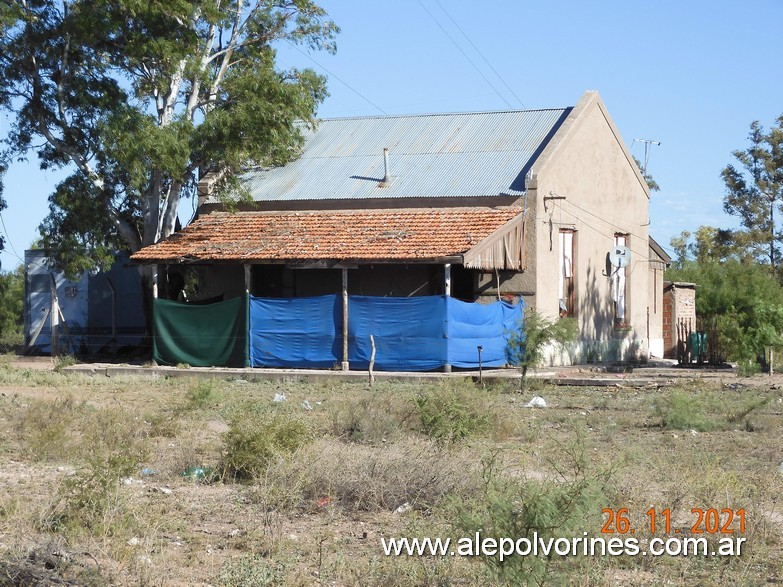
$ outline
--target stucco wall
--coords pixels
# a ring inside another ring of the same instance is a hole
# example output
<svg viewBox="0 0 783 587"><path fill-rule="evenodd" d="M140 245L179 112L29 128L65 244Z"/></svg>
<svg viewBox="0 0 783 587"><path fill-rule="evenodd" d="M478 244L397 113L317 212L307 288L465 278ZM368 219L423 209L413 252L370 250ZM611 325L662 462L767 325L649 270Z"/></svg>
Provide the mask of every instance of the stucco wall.
<svg viewBox="0 0 783 587"><path fill-rule="evenodd" d="M665 268L665 264L659 261L651 260L649 264L649 292L648 296L649 320L649 352L652 357L663 358L665 350L664 346L663 323L664 306L663 295L663 279Z"/></svg>
<svg viewBox="0 0 783 587"><path fill-rule="evenodd" d="M559 312L559 229L576 230L574 268L576 299L576 313L582 343L612 343L626 359L629 354L646 355L648 343L647 328L647 312L649 300L648 233L648 192L629 155L598 98L586 101L557 144L551 145L542 165L536 168L536 189L528 193L533 203L531 221L537 244L535 251L535 307L547 316L556 317ZM616 329L610 279L607 275L607 254L614 245L616 233L627 233L633 260L627 269L628 291L626 329ZM578 361L583 360L578 349L570 359Z"/></svg>

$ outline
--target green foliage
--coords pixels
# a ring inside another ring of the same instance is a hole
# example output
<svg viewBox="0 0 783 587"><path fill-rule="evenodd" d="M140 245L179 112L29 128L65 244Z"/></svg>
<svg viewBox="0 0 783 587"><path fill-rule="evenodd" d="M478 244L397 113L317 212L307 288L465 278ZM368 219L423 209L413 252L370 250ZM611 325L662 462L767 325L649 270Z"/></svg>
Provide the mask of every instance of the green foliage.
<svg viewBox="0 0 783 587"><path fill-rule="evenodd" d="M286 585L286 565L279 562L275 563L258 555L243 555L237 558L227 560L221 568L217 578L217 586L222 587L274 587Z"/></svg>
<svg viewBox="0 0 783 587"><path fill-rule="evenodd" d="M717 393L704 393L695 388L673 389L670 393L656 398L653 407L653 414L660 422L661 427L674 430L694 430L700 432L734 429L744 423L746 427L750 424L749 416L757 410L766 406L772 401L772 397L763 394L747 397L727 398L725 392Z"/></svg>
<svg viewBox="0 0 783 587"><path fill-rule="evenodd" d="M475 389L467 390L452 386L440 386L427 389L416 396L414 400L424 433L438 443L454 444L464 439L487 431L492 421L491 416L486 407L484 400L483 393Z"/></svg>
<svg viewBox="0 0 783 587"><path fill-rule="evenodd" d="M188 407L196 409L202 409L215 404L219 402L220 398L219 387L217 381L213 379L198 379L192 386L188 393Z"/></svg>
<svg viewBox="0 0 783 587"><path fill-rule="evenodd" d="M655 415L660 418L662 427L677 430L695 430L701 432L709 431L718 427L718 423L704 414L703 399L696 395L679 391L675 391L655 405Z"/></svg>
<svg viewBox="0 0 783 587"><path fill-rule="evenodd" d="M65 354L57 357L56 363L53 369L55 372L59 373L65 368L76 364L76 359L73 355L69 354Z"/></svg>
<svg viewBox="0 0 783 587"><path fill-rule="evenodd" d="M557 456L559 477L548 480L529 480L503 475L496 458L485 460L483 492L474 499L454 499L447 509L452 527L462 536L472 536L478 531L483 538L503 539L511 537L515 540L526 539L533 543L540 540L581 537L584 530L600 527L600 509L607 507L606 489L609 479L609 472L594 473L590 469L590 464L581 437L572 443L561 447ZM513 555L500 560L500 556L487 556L480 559L500 583L510 585L570 584L579 572L578 565L585 564L584 557L530 556Z"/></svg>
<svg viewBox="0 0 783 587"><path fill-rule="evenodd" d="M748 363L763 355L766 347L783 345L783 288L767 268L754 263L744 263L731 259L723 263L687 261L678 269L668 271L665 278L675 281L693 282L697 284L696 311L701 318L714 321L719 335L721 347L726 351L729 359Z"/></svg>
<svg viewBox="0 0 783 587"><path fill-rule="evenodd" d="M652 175L646 172L645 166L634 156L634 160L637 166L642 173L643 176L650 192L656 191L660 191L660 187L654 179Z"/></svg>
<svg viewBox="0 0 783 587"><path fill-rule="evenodd" d="M721 172L726 188L726 194L724 198L724 210L729 214L738 216L744 229L744 238L747 251L757 259L762 259L774 269L778 266L781 236L776 215L783 201L783 115L767 133L757 120L751 124L748 138L751 145L746 149L733 151L733 155L739 164L739 168L730 164Z"/></svg>
<svg viewBox="0 0 783 587"><path fill-rule="evenodd" d="M308 69L280 69L276 63L276 44L286 42L333 53L338 28L313 0L289 0L234 4L210 0L178 0L171 2L42 0L38 2L0 3L0 110L12 120L5 151L0 154L0 168L9 158L36 152L43 168L69 168L73 170L50 197L50 213L40 228L45 246L69 275L108 263L109 252L117 248L135 250L169 236L176 228L179 202L195 195L197 183L206 173L215 172L219 192L238 194L236 174L248 165L277 165L293 159L301 148L303 125L314 125L316 110L326 95L325 78Z"/></svg>
<svg viewBox="0 0 783 587"><path fill-rule="evenodd" d="M509 338L508 353L511 363L520 367L524 376L529 368L538 365L543 357L544 348L548 345L554 343L564 344L577 339L578 329L575 319L571 318L562 318L554 320L547 318L534 309L525 310L525 316L522 328L514 331Z"/></svg>
<svg viewBox="0 0 783 587"><path fill-rule="evenodd" d="M711 262L726 262L732 259L748 263L756 262L749 252L747 236L743 231L736 231L708 226L700 226L695 233L684 231L678 236L671 239L671 245L675 252L676 258L673 263L674 270L681 269L690 261L695 261L700 264Z"/></svg>
<svg viewBox="0 0 783 587"><path fill-rule="evenodd" d="M4 351L24 343L24 269L22 265L14 271L0 274L0 346Z"/></svg>
<svg viewBox="0 0 783 587"><path fill-rule="evenodd" d="M221 464L222 477L230 479L254 479L262 475L271 464L280 459L284 459L312 440L312 434L309 426L303 420L280 411L260 413L247 413L239 415L231 422L230 429L225 435L225 446L223 460Z"/></svg>
<svg viewBox="0 0 783 587"><path fill-rule="evenodd" d="M133 475L147 456L147 450L137 423L118 410L101 409L84 413L75 421L69 420L68 425L79 429L81 436L69 440L87 463L73 475L66 478L58 491L59 501L55 504L46 521L52 530L78 533L86 531L94 535L111 535L125 527L130 522L127 518L120 494L120 479Z"/></svg>

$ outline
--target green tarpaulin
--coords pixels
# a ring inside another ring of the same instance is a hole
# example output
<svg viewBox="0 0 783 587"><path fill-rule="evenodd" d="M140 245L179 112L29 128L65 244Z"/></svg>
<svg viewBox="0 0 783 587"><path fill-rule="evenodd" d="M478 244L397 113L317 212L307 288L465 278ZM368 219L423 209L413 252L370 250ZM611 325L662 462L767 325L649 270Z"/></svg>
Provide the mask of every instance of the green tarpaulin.
<svg viewBox="0 0 783 587"><path fill-rule="evenodd" d="M249 365L248 340L248 296L243 296L225 301L206 305L195 305L160 299L154 299L154 358L159 364L174 365L181 363L197 366L219 366L244 367Z"/></svg>

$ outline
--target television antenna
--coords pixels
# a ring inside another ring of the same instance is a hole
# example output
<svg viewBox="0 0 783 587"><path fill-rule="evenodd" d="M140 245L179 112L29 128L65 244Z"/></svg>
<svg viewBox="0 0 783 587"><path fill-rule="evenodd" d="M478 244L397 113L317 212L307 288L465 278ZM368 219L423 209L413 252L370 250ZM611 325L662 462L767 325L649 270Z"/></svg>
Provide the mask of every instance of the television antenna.
<svg viewBox="0 0 783 587"><path fill-rule="evenodd" d="M646 176L646 170L648 165L649 157L650 150L651 146L660 146L662 142L653 140L645 139L634 139L634 143L638 142L644 144L644 152L643 167L642 171L644 176Z"/></svg>

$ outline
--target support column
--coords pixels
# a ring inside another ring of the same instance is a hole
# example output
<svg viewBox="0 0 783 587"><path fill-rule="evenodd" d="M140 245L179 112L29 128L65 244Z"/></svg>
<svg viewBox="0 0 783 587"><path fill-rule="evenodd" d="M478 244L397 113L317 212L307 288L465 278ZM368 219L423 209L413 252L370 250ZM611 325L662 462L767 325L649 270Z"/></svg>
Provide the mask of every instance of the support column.
<svg viewBox="0 0 783 587"><path fill-rule="evenodd" d="M348 348L348 268L342 268L342 302L343 350L342 371L349 371Z"/></svg>
<svg viewBox="0 0 783 587"><path fill-rule="evenodd" d="M50 283L51 297L50 316L51 332L50 336L51 352L51 356L55 357L59 356L59 313L60 313L55 279L54 274L50 273Z"/></svg>
<svg viewBox="0 0 783 587"><path fill-rule="evenodd" d="M444 266L444 275L445 295L450 298L451 295L451 264L447 262ZM450 364L446 363L443 367L443 373L452 373L452 368Z"/></svg>
<svg viewBox="0 0 783 587"><path fill-rule="evenodd" d="M250 293L251 285L251 266L248 264L244 264L244 281L245 289L246 293Z"/></svg>
<svg viewBox="0 0 783 587"><path fill-rule="evenodd" d="M152 270L152 286L153 300L158 298L158 264L153 264L151 268Z"/></svg>

